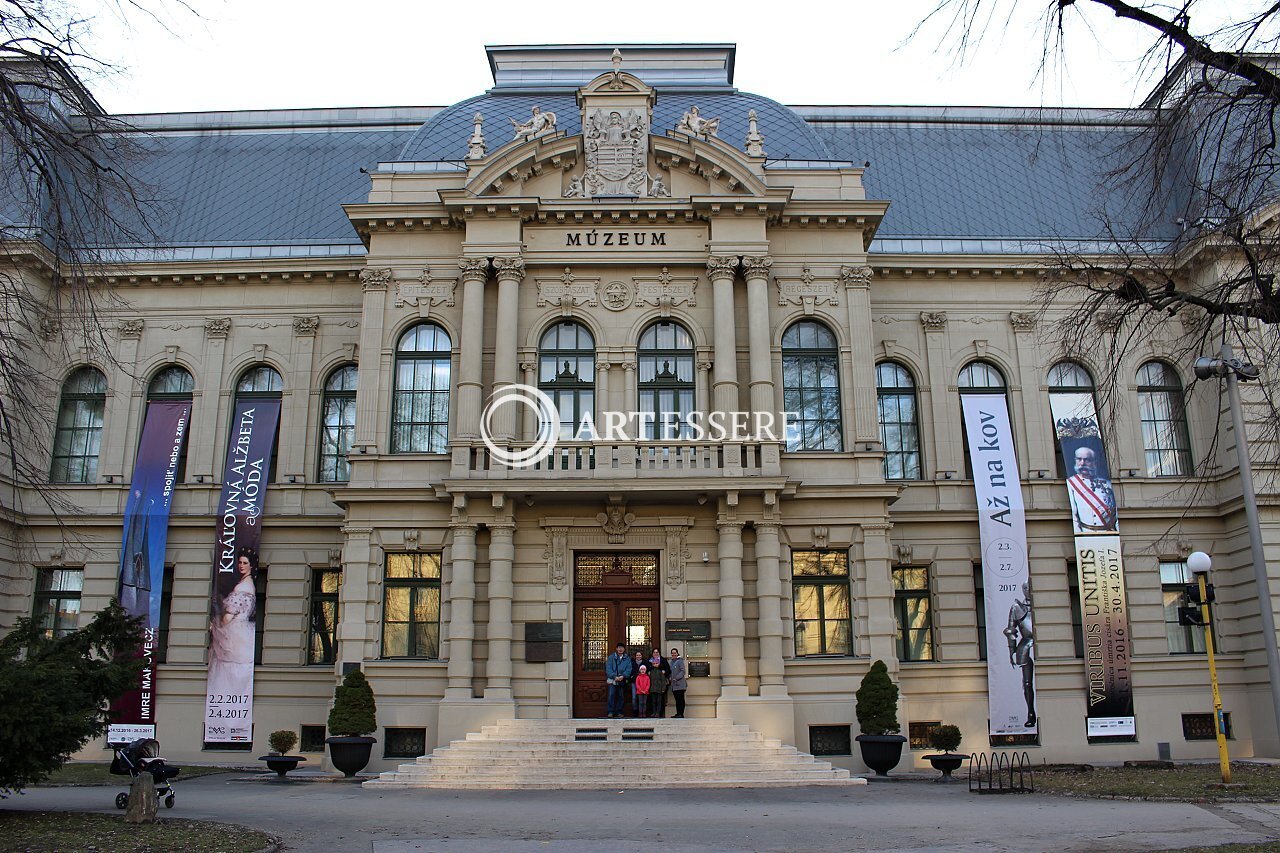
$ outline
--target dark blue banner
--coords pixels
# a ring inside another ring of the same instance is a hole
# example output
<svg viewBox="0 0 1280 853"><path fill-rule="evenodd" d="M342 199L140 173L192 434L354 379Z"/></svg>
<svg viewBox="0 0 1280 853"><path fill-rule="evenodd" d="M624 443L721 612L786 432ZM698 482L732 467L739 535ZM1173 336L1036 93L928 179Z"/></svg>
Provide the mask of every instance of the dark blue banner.
<svg viewBox="0 0 1280 853"><path fill-rule="evenodd" d="M144 620L144 642L140 653L146 661L138 687L125 695L112 706L116 714L110 740L154 735L155 711L154 686L154 652L160 616L169 515L183 444L190 423L191 401L158 401L149 403L124 516L118 590L119 602L129 614Z"/></svg>
<svg viewBox="0 0 1280 853"><path fill-rule="evenodd" d="M217 512L217 531L214 553L204 740L208 742L248 742L252 740L252 703L259 554L261 521L281 404L278 399L238 399L233 417Z"/></svg>

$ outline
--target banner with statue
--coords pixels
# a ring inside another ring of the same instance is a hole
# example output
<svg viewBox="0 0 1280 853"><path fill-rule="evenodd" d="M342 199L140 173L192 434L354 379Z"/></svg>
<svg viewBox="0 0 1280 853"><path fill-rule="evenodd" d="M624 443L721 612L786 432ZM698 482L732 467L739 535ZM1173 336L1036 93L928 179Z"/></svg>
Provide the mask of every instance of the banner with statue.
<svg viewBox="0 0 1280 853"><path fill-rule="evenodd" d="M204 739L207 743L252 741L252 701L256 643L257 593L261 520L281 404L280 399L250 399L237 401L224 469L217 515L217 535L214 554L207 688L204 721Z"/></svg>
<svg viewBox="0 0 1280 853"><path fill-rule="evenodd" d="M1131 643L1118 524L1117 502L1103 445L1093 396L1088 393L1056 393L1049 396L1055 432L1068 473L1067 486L1075 535L1076 564L1082 620L1087 700L1087 736L1091 739L1134 739L1136 734L1131 675Z"/></svg>
<svg viewBox="0 0 1280 853"><path fill-rule="evenodd" d="M143 658L143 667L137 684L112 704L112 722L108 731L108 742L128 742L138 738L155 736L155 653L161 613L167 539L171 503L184 440L188 430L191 407L190 401L156 401L148 404L124 515L117 595L120 604L129 615L142 620L143 642L138 654Z"/></svg>
<svg viewBox="0 0 1280 853"><path fill-rule="evenodd" d="M961 400L979 515L986 622L989 732L991 736L1038 736L1035 688L1035 640L1023 498L1006 397L1002 394L963 394Z"/></svg>

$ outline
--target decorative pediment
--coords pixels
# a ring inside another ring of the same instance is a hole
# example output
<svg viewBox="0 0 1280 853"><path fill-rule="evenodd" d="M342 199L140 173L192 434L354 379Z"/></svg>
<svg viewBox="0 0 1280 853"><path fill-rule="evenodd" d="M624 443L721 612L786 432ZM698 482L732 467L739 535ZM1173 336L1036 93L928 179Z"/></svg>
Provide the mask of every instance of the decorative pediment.
<svg viewBox="0 0 1280 853"><path fill-rule="evenodd" d="M696 308L696 289L698 280L696 276L674 276L667 267L663 267L657 276L635 276L636 290L635 305L639 307L647 304L659 307L665 312L678 305L685 305Z"/></svg>
<svg viewBox="0 0 1280 853"><path fill-rule="evenodd" d="M716 138L700 138L674 133L667 137L651 137L651 147L659 166L674 172L682 170L711 181L718 181L731 193L752 196L766 196L770 189L752 169L752 165L744 153Z"/></svg>
<svg viewBox="0 0 1280 853"><path fill-rule="evenodd" d="M456 279L434 280L430 269L424 269L416 281L396 281L395 292L395 308L411 305L427 308L439 306L454 307L455 301Z"/></svg>
<svg viewBox="0 0 1280 853"><path fill-rule="evenodd" d="M815 306L820 304L839 305L839 295L835 282L829 278L815 276L807 264L798 276L776 275L778 291L778 302L781 307L790 304L802 306L808 314Z"/></svg>
<svg viewBox="0 0 1280 853"><path fill-rule="evenodd" d="M599 278L582 278L574 275L570 267L566 267L562 275L554 278L535 278L537 290L537 307L556 306L567 312L574 307L598 307L598 298Z"/></svg>

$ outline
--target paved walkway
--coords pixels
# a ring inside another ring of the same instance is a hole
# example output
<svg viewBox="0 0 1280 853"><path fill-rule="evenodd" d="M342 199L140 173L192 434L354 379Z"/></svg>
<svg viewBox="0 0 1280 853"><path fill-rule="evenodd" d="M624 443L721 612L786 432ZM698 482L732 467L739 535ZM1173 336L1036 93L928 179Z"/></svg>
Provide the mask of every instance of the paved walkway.
<svg viewBox="0 0 1280 853"><path fill-rule="evenodd" d="M1231 804L1218 806L1069 799L1044 795L981 796L969 794L964 784L945 785L922 782L877 783L857 788L821 788L629 791L377 791L337 782L277 784L227 774L179 782L177 808L162 814L241 823L281 836L289 849L311 853L409 853L419 851L565 851L576 852L650 851L656 841L674 853L708 853L732 850L1006 850L1011 851L1160 850L1231 843L1259 843L1280 839L1280 805ZM34 788L24 795L0 801L0 809L112 811L116 787Z"/></svg>

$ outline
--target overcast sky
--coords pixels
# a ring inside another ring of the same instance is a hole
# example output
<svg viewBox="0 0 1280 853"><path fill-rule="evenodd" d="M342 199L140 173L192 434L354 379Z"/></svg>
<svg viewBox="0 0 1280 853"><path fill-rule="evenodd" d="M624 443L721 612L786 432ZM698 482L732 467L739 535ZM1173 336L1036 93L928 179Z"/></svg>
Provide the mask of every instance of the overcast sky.
<svg viewBox="0 0 1280 853"><path fill-rule="evenodd" d="M88 82L109 112L130 112L449 104L478 93L493 84L483 50L484 44L721 41L737 43L736 86L791 104L928 104L1129 106L1150 88L1151 74L1135 77L1136 63L1145 46L1143 29L1092 10L1088 25L1075 23L1067 32L1066 67L1037 77L1044 41L1036 16L1046 3L1018 1L1026 16L989 28L986 38L962 64L947 47L941 22L910 38L913 29L932 5L930 0L760 3L681 0L673 3L589 2L427 2L297 0L189 0L197 15L166 4L163 25L135 13L122 22L116 0L90 0L75 5L95 9L90 46L120 71Z"/></svg>

